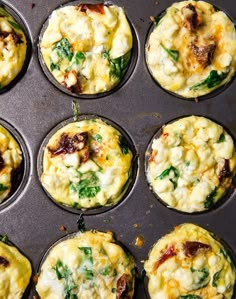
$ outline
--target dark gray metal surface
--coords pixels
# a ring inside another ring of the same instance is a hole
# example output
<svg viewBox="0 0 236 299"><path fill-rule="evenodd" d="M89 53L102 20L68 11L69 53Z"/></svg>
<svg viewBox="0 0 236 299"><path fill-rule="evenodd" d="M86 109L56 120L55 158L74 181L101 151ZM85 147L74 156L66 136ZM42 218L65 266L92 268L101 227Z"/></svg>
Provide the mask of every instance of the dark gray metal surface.
<svg viewBox="0 0 236 299"><path fill-rule="evenodd" d="M133 73L124 86L109 96L94 100L78 100L80 105L81 113L99 114L112 120L120 125L135 141L139 153L140 165L135 187L129 197L114 209L99 215L85 216L86 225L87 229L108 230L114 231L118 240L128 247L135 257L140 273L143 267L142 260L146 259L150 248L159 238L178 224L188 222L199 224L223 238L236 253L235 223L236 199L235 191L226 202L217 209L200 215L185 215L169 209L162 205L154 196L148 188L144 171L144 157L146 148L151 138L158 128L172 119L185 115L197 114L209 117L219 122L236 137L236 125L235 80L227 89L217 96L197 103L179 99L167 93L158 87L151 78L146 67L144 59L144 46L150 23L149 16L158 14L175 1L167 0L118 0L113 2L118 5L123 6L135 28L138 37L139 51L137 63ZM69 232L76 231L78 215L73 214L58 207L47 197L40 184L37 174L37 156L41 143L48 132L57 124L72 115L71 103L73 98L56 89L47 79L43 73L39 64L37 54L37 41L40 30L43 23L52 9L65 2L60 0L34 0L35 6L32 10L31 0L11 0L10 2L22 16L29 28L33 42L33 53L28 70L22 79L8 92L0 95L0 117L8 122L20 132L28 148L30 157L30 172L27 184L18 198L12 203L0 212L0 233L8 235L11 241L15 244L30 258L35 273L45 251L59 238L66 234L58 228L63 224ZM208 1L225 10L232 18L236 18L236 6L232 0L214 1ZM144 299L145 295L142 283L138 282L135 298ZM135 247L133 242L138 235L144 236L145 243L142 248ZM33 298L33 284L29 298ZM133 226L138 223L138 227Z"/></svg>

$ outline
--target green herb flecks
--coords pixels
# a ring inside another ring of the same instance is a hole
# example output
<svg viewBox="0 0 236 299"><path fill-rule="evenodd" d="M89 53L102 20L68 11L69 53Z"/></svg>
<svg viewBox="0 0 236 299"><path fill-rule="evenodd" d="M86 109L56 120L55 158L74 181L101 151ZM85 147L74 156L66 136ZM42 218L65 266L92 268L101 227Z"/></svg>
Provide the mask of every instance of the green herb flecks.
<svg viewBox="0 0 236 299"><path fill-rule="evenodd" d="M22 30L22 27L18 24L8 19L7 18L7 22L15 29L18 30Z"/></svg>
<svg viewBox="0 0 236 299"><path fill-rule="evenodd" d="M74 291L77 287L72 277L72 273L68 266L63 264L64 263L60 260L58 260L56 265L55 268L53 268L56 272L56 273L58 280L64 279L65 284L64 287L64 298L69 299L78 299L77 295L75 294L73 294L73 289Z"/></svg>
<svg viewBox="0 0 236 299"><path fill-rule="evenodd" d="M116 293L116 288L112 288L111 292L112 290L112 293Z"/></svg>
<svg viewBox="0 0 236 299"><path fill-rule="evenodd" d="M83 252L86 259L90 261L91 264L93 264L92 248L90 247L78 247L80 251L81 251Z"/></svg>
<svg viewBox="0 0 236 299"><path fill-rule="evenodd" d="M79 198L91 198L95 197L97 193L101 191L101 187L98 184L99 180L95 173L93 172L89 172L86 174L86 178L79 181L79 183L71 183L70 187L72 191L73 192L77 192L79 196Z"/></svg>
<svg viewBox="0 0 236 299"><path fill-rule="evenodd" d="M92 280L94 276L94 274L92 270L87 268L86 265L83 269L85 276L86 279L88 280Z"/></svg>
<svg viewBox="0 0 236 299"><path fill-rule="evenodd" d="M93 136L93 139L99 143L103 142L102 141L102 136L99 134L97 134Z"/></svg>
<svg viewBox="0 0 236 299"><path fill-rule="evenodd" d="M66 38L62 38L59 42L58 41L53 49L54 50L56 50L58 56L62 59L66 58L70 61L72 60L73 54L69 40Z"/></svg>
<svg viewBox="0 0 236 299"><path fill-rule="evenodd" d="M166 48L162 43L160 44L161 46L172 59L176 62L178 61L179 57L179 51L175 50L173 50Z"/></svg>
<svg viewBox="0 0 236 299"><path fill-rule="evenodd" d="M226 141L225 135L223 132L220 136L218 141L217 142L217 143L221 143Z"/></svg>
<svg viewBox="0 0 236 299"><path fill-rule="evenodd" d="M207 197L205 202L204 203L204 207L207 209L213 206L215 199L215 198L217 194L217 187L215 187L215 188Z"/></svg>
<svg viewBox="0 0 236 299"><path fill-rule="evenodd" d="M3 235L2 237L0 234L0 241L6 244L8 244L8 242L9 240L7 235Z"/></svg>
<svg viewBox="0 0 236 299"><path fill-rule="evenodd" d="M1 183L0 184L0 192L3 192L7 190L9 188L7 186Z"/></svg>
<svg viewBox="0 0 236 299"><path fill-rule="evenodd" d="M76 64L79 64L85 60L86 58L85 54L82 52L77 52L75 56L75 60Z"/></svg>
<svg viewBox="0 0 236 299"><path fill-rule="evenodd" d="M100 270L100 274L104 276L108 276L110 273L112 269L111 266L108 266Z"/></svg>
<svg viewBox="0 0 236 299"><path fill-rule="evenodd" d="M125 54L124 55L117 58L112 59L110 56L110 52L106 51L102 53L103 58L108 60L110 67L110 77L114 77L119 79L120 80L123 78L128 68L131 56L131 50Z"/></svg>
<svg viewBox="0 0 236 299"><path fill-rule="evenodd" d="M221 270L215 273L214 273L213 277L212 284L213 287L217 287L218 285L218 280L219 280L222 269Z"/></svg>
<svg viewBox="0 0 236 299"><path fill-rule="evenodd" d="M124 136L120 135L119 140L119 145L123 154L125 155L129 153L129 146L127 141Z"/></svg>
<svg viewBox="0 0 236 299"><path fill-rule="evenodd" d="M201 299L203 298L197 295L191 294L188 295L183 295L178 298L179 299Z"/></svg>
<svg viewBox="0 0 236 299"><path fill-rule="evenodd" d="M50 57L50 70L52 71L56 70L60 70L60 63L54 63Z"/></svg>
<svg viewBox="0 0 236 299"><path fill-rule="evenodd" d="M78 121L79 120L80 110L79 102L78 101L74 99L72 102L72 106L73 114L74 121Z"/></svg>
<svg viewBox="0 0 236 299"><path fill-rule="evenodd" d="M219 74L216 70L212 70L207 78L201 82L190 87L190 90L196 90L208 87L209 89L215 87L223 82L228 75L229 72L225 73L223 73Z"/></svg>

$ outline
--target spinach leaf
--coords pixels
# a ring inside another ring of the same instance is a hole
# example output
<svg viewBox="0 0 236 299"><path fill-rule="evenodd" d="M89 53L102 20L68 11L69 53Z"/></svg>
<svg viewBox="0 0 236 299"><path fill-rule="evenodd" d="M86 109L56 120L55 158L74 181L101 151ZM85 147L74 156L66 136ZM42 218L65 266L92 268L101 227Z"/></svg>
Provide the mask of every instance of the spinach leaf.
<svg viewBox="0 0 236 299"><path fill-rule="evenodd" d="M68 266L63 264L64 263L60 260L58 260L56 265L55 268L53 268L56 272L56 273L58 280L64 279L65 283L64 288L64 297L70 299L78 299L77 295L72 293L75 288L77 288L77 284L76 286L75 283L72 277L72 273Z"/></svg>
<svg viewBox="0 0 236 299"><path fill-rule="evenodd" d="M119 145L123 154L125 155L129 153L129 146L127 141L124 136L120 135L119 138Z"/></svg>
<svg viewBox="0 0 236 299"><path fill-rule="evenodd" d="M77 64L79 64L86 59L85 54L82 52L77 52L75 56L76 65Z"/></svg>
<svg viewBox="0 0 236 299"><path fill-rule="evenodd" d="M93 263L92 248L90 247L78 247L80 251L81 250L83 252L87 260L88 259L91 263L92 265Z"/></svg>
<svg viewBox="0 0 236 299"><path fill-rule="evenodd" d="M221 274L222 268L221 270L215 273L214 273L213 277L212 284L213 287L217 287L217 284L220 277L220 272Z"/></svg>
<svg viewBox="0 0 236 299"><path fill-rule="evenodd" d="M204 269L199 270L192 268L191 267L191 271L193 274L194 288L193 286L192 290L196 290L200 288L202 288L208 284L210 279L209 274L209 272L207 268L202 268Z"/></svg>
<svg viewBox="0 0 236 299"><path fill-rule="evenodd" d="M0 7L0 16L7 17L11 16L9 14L4 8Z"/></svg>
<svg viewBox="0 0 236 299"><path fill-rule="evenodd" d="M22 27L18 24L10 20L7 20L7 21L14 29L18 30L22 30Z"/></svg>
<svg viewBox="0 0 236 299"><path fill-rule="evenodd" d="M216 142L219 143L225 142L226 139L224 134L223 132L220 136L218 141Z"/></svg>
<svg viewBox="0 0 236 299"><path fill-rule="evenodd" d="M180 175L178 169L174 168L176 167L171 166L170 167L163 171L160 175L156 177L156 179L158 178L162 180L163 179L170 174L171 171L173 171L176 178L177 176L177 179Z"/></svg>
<svg viewBox="0 0 236 299"><path fill-rule="evenodd" d="M100 274L104 276L108 276L111 271L111 266L108 266L104 268L100 271Z"/></svg>
<svg viewBox="0 0 236 299"><path fill-rule="evenodd" d="M6 244L8 244L8 242L9 240L7 235L3 235L2 237L0 234L0 241Z"/></svg>
<svg viewBox="0 0 236 299"><path fill-rule="evenodd" d="M112 288L111 292L112 290L112 293L116 293L116 288Z"/></svg>
<svg viewBox="0 0 236 299"><path fill-rule="evenodd" d="M215 196L217 195L217 187L215 187L215 188L207 197L205 202L204 203L204 207L206 208L210 208L214 203Z"/></svg>
<svg viewBox="0 0 236 299"><path fill-rule="evenodd" d="M70 187L72 191L73 192L77 192L80 198L90 198L95 197L97 193L101 191L101 187L97 185L99 181L98 178L94 172L89 172L86 178L79 181L79 183L71 183Z"/></svg>
<svg viewBox="0 0 236 299"><path fill-rule="evenodd" d="M102 141L102 136L99 134L97 134L93 136L93 139L98 142L101 143Z"/></svg>
<svg viewBox="0 0 236 299"><path fill-rule="evenodd" d="M124 55L114 59L111 58L109 52L107 51L103 52L102 57L103 55L103 58L108 60L110 67L110 77L114 77L119 79L120 80L123 78L128 68L131 56L131 50L125 54Z"/></svg>
<svg viewBox="0 0 236 299"><path fill-rule="evenodd" d="M83 269L84 271L85 276L87 280L92 280L94 276L94 275L93 271L89 269L85 266Z"/></svg>
<svg viewBox="0 0 236 299"><path fill-rule="evenodd" d="M190 294L188 295L183 295L178 298L180 299L201 299L203 298L197 295Z"/></svg>
<svg viewBox="0 0 236 299"><path fill-rule="evenodd" d="M177 62L179 58L179 51L175 50L173 50L166 48L162 43L160 44L161 46L174 61Z"/></svg>
<svg viewBox="0 0 236 299"><path fill-rule="evenodd" d="M159 23L162 18L162 16L160 17L156 16L155 18L154 16L154 27L156 28L157 27Z"/></svg>
<svg viewBox="0 0 236 299"><path fill-rule="evenodd" d="M71 61L73 56L73 52L72 52L70 43L68 39L67 38L63 38L58 42L57 42L54 48L52 49L57 51L57 54L61 60L65 58L68 58L69 61Z"/></svg>
<svg viewBox="0 0 236 299"><path fill-rule="evenodd" d="M56 64L53 62L51 58L50 59L50 70L53 71L56 69L56 70L60 70L60 62Z"/></svg>
<svg viewBox="0 0 236 299"><path fill-rule="evenodd" d="M190 87L190 90L195 90L207 87L208 88L212 88L218 85L227 77L229 72L225 73L223 73L219 74L216 70L212 70L206 79L201 82Z"/></svg>
<svg viewBox="0 0 236 299"><path fill-rule="evenodd" d="M5 191L9 188L8 187L1 183L0 184L0 192Z"/></svg>

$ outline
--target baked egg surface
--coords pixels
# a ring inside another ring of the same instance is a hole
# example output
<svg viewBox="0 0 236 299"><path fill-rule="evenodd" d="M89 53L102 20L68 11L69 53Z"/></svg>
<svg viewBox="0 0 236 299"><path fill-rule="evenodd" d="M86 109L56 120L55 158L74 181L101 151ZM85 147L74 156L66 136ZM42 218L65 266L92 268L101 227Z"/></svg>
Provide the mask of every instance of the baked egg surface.
<svg viewBox="0 0 236 299"><path fill-rule="evenodd" d="M148 280L148 290L151 299L229 299L233 296L235 281L235 268L229 255L221 243L215 239L213 235L206 230L194 224L183 224L174 228L174 231L161 238L153 247L149 254L148 260L145 262L144 266Z"/></svg>
<svg viewBox="0 0 236 299"><path fill-rule="evenodd" d="M115 242L112 233L106 233L94 231L88 231L84 233L79 233L74 236L59 243L52 248L49 252L41 267L36 288L41 299L50 299L55 298L59 299L70 298L76 299L81 298L88 298L97 299L101 298L112 299L132 299L134 291L135 271L135 264L131 255L124 251L122 247Z"/></svg>
<svg viewBox="0 0 236 299"><path fill-rule="evenodd" d="M45 149L43 159L43 172L41 176L41 183L54 200L62 204L76 208L86 209L104 206L110 206L116 204L122 197L131 176L132 164L132 153L125 138L121 135L119 131L106 123L100 119L89 119L71 123L57 131L50 139Z"/></svg>
<svg viewBox="0 0 236 299"><path fill-rule="evenodd" d="M58 9L53 12L49 19L48 26L43 35L40 43L40 47L43 59L48 69L58 82L73 93L80 94L95 94L105 92L110 90L120 82L124 76L128 68L131 56L131 52L133 41L131 29L124 12L123 8L113 5L109 6L102 4L81 4L78 6L67 6Z"/></svg>
<svg viewBox="0 0 236 299"><path fill-rule="evenodd" d="M183 1L175 3L167 9L163 17L159 18L155 18L154 28L148 39L146 49L146 58L148 67L153 77L163 88L180 96L186 98L195 98L205 95L229 82L235 74L236 64L236 36L234 24L224 12L217 9L212 5L203 1Z"/></svg>
<svg viewBox="0 0 236 299"><path fill-rule="evenodd" d="M212 207L222 196L230 185L236 169L236 155L234 142L231 136L226 132L222 126L204 117L196 116L189 116L177 120L164 126L159 137L153 139L150 152L151 153L147 153L149 158L147 164L147 178L153 191L168 207L189 213L204 211Z"/></svg>

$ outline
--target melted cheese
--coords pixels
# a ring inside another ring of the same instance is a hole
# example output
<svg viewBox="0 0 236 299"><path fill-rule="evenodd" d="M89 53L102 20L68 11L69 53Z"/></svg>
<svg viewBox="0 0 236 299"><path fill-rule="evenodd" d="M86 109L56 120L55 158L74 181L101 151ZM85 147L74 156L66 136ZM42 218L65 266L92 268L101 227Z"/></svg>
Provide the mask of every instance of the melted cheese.
<svg viewBox="0 0 236 299"><path fill-rule="evenodd" d="M25 60L27 44L25 36L23 31L13 18L2 8L0 10L0 54L1 52L0 59L0 89L6 86L18 75L22 68ZM17 43L14 37L15 33L21 41Z"/></svg>
<svg viewBox="0 0 236 299"><path fill-rule="evenodd" d="M10 193L12 188L12 174L15 172L13 171L19 168L22 161L22 153L18 144L14 138L12 136L6 129L1 126L0 127L0 203L9 196Z"/></svg>
<svg viewBox="0 0 236 299"><path fill-rule="evenodd" d="M231 299L233 294L235 282L235 268L231 259L222 245L206 230L193 224L185 224L176 227L174 231L163 237L157 242L149 253L149 257L144 266L146 273L149 279L148 288L151 299L178 299L188 295L195 295L202 299ZM208 249L199 249L193 254L186 255L184 247L187 242L199 242L208 246ZM168 257L165 261L159 262L169 248L172 248L173 255Z"/></svg>
<svg viewBox="0 0 236 299"><path fill-rule="evenodd" d="M147 178L154 192L170 207L182 211L190 213L205 210L213 206L222 196L229 186L236 171L236 154L233 140L229 134L219 125L210 120L203 117L192 116L180 119L164 127L163 131L160 137L153 140L151 157L148 163ZM226 163L228 166L228 174L222 177Z"/></svg>
<svg viewBox="0 0 236 299"><path fill-rule="evenodd" d="M16 247L8 245L0 241L0 298L5 299L21 299L25 290L29 283L32 271L30 263L27 258L20 253ZM3 259L6 264L2 263Z"/></svg>
<svg viewBox="0 0 236 299"><path fill-rule="evenodd" d="M71 285L75 286L70 293L70 298L74 298L113 299L117 298L116 294L117 290L118 280L124 275L126 275L127 283L127 290L125 293L128 298L132 298L134 290L134 272L135 264L133 258L124 251L121 246L115 243L112 233L92 232L80 233L66 240L62 241L50 250L48 255L42 265L36 287L39 296L43 299L64 299L66 286L68 290ZM57 269L63 277L66 267L69 274L66 278L59 279ZM62 266L58 267L60 263Z"/></svg>
<svg viewBox="0 0 236 299"><path fill-rule="evenodd" d="M128 148L124 153L120 144L121 136L119 132L115 129L99 119L92 119L72 123L59 130L49 141L44 153L43 164L43 173L41 177L41 181L44 187L57 202L70 206L81 208L92 208L100 206L107 206L116 204L121 199L127 182L128 182L132 165L132 153ZM90 151L89 158L86 162L82 162L79 151L72 153L63 154L52 156L48 148L55 148L59 142L63 133L72 136L83 132L87 132L89 136L88 141ZM90 184L93 189L94 196L83 193L83 180L95 181Z"/></svg>
<svg viewBox="0 0 236 299"><path fill-rule="evenodd" d="M207 94L230 81L235 74L236 64L236 35L234 25L230 19L221 11L216 11L211 4L201 1L183 1L174 4L166 10L166 13L150 35L147 44L146 52L147 64L153 76L160 84L163 88L186 98L195 98ZM191 49L191 43L196 44L199 46L206 46L214 42L216 46L211 63L205 67L198 63L197 59ZM182 12L182 8L190 4L196 8L198 16L201 21L199 28L191 31L184 26L184 20ZM220 75L227 74L226 78L214 86L208 88L207 84L194 88L195 85L204 81L214 69ZM163 47L169 50L178 51L179 56L176 62Z"/></svg>
<svg viewBox="0 0 236 299"><path fill-rule="evenodd" d="M43 35L40 46L44 61L56 80L70 90L77 93L91 94L95 94L108 91L118 84L123 75L114 75L115 59L122 57L127 54L125 59L128 63L130 58L129 54L132 47L132 33L124 12L122 8L113 5L111 6L104 6L104 14L88 9L84 12L77 6L67 6L54 11L50 17L48 26ZM57 50L57 44L63 39L67 39L69 44L71 57L65 56L63 58ZM122 62L119 67L124 68L124 63Z"/></svg>

